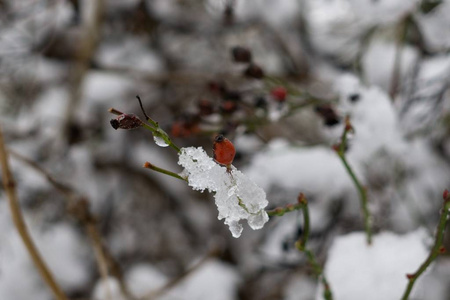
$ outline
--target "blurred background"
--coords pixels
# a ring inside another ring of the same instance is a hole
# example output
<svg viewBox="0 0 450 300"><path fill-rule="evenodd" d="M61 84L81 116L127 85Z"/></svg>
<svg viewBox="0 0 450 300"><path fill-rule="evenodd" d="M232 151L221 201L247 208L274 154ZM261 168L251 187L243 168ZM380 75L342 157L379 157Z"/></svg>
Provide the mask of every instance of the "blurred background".
<svg viewBox="0 0 450 300"><path fill-rule="evenodd" d="M347 158L368 191L375 232L390 231L400 235L422 227L431 238L439 218L442 191L450 185L450 0L121 0L0 0L0 117L23 213L40 251L70 299L320 299L316 279L303 254L295 250L294 243L303 232L298 212L272 218L262 230L254 231L245 225L242 236L235 240L218 216L212 195L193 191L182 181L142 168L145 160L177 173L182 172L175 150L157 146L148 130L113 130L109 108L144 117L135 96L140 94L145 110L170 135L179 147L202 146L211 156L213 137L220 132L233 141L237 151L234 164L267 192L270 208L295 203L300 191L309 199L311 214L311 246L322 265L327 261L327 252L335 237L364 230L357 191L332 147L342 134L344 117L349 115L355 131L348 143ZM40 278L12 224L3 188L0 192L0 300L52 299L51 293ZM446 254L440 258L424 284L428 297L414 299L450 300L450 260ZM446 247L450 250L450 237L446 235Z"/></svg>

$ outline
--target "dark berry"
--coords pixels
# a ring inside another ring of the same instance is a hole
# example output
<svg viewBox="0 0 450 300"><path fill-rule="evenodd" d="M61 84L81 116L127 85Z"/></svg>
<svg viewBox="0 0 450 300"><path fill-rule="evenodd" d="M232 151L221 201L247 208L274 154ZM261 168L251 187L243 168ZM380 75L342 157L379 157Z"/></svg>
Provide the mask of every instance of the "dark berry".
<svg viewBox="0 0 450 300"><path fill-rule="evenodd" d="M246 48L239 46L237 46L232 48L231 53L234 61L240 63L250 63L252 59L252 55L250 51Z"/></svg>
<svg viewBox="0 0 450 300"><path fill-rule="evenodd" d="M259 108L265 109L267 106L267 102L266 98L262 97L264 96L259 96L254 99L254 105Z"/></svg>
<svg viewBox="0 0 450 300"><path fill-rule="evenodd" d="M354 103L360 100L360 95L356 93L349 95L349 97L348 97L351 102Z"/></svg>
<svg viewBox="0 0 450 300"><path fill-rule="evenodd" d="M315 109L316 112L324 121L325 126L331 127L340 123L340 119L339 117L332 106L328 104L323 104L325 105L316 106Z"/></svg>
<svg viewBox="0 0 450 300"><path fill-rule="evenodd" d="M264 73L262 69L258 66L255 64L251 63L244 72L244 76L251 78L257 79L261 79L264 77Z"/></svg>
<svg viewBox="0 0 450 300"><path fill-rule="evenodd" d="M211 101L205 99L201 99L198 104L199 112L200 115L203 116L211 115L214 111L214 108Z"/></svg>
<svg viewBox="0 0 450 300"><path fill-rule="evenodd" d="M224 113L230 114L236 111L237 107L237 105L235 101L229 100L223 101L220 107L221 111Z"/></svg>

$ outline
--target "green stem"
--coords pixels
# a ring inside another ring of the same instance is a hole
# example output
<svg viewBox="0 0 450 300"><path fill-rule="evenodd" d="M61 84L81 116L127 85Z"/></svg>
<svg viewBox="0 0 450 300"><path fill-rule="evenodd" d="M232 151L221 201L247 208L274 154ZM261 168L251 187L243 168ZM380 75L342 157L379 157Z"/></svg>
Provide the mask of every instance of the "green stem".
<svg viewBox="0 0 450 300"><path fill-rule="evenodd" d="M178 146L177 147L169 137L167 133L159 127L158 123L154 122L154 123L157 127L155 128L144 122L142 122L144 128L151 131L153 135L154 136L162 138L165 142L168 145L179 153L181 150Z"/></svg>
<svg viewBox="0 0 450 300"><path fill-rule="evenodd" d="M298 204L289 204L284 207L278 207L274 209L266 211L269 217L276 216L282 216L286 213L292 212L295 211L300 210L304 204L300 203L296 203Z"/></svg>
<svg viewBox="0 0 450 300"><path fill-rule="evenodd" d="M442 246L444 238L445 229L448 217L450 213L450 196L447 196L444 200L443 206L441 210L441 214L439 223L437 227L435 242L431 251L429 255L416 272L412 274L408 274L407 277L409 280L407 287L403 295L402 300L407 300L411 292L416 281L421 275L436 258L441 254L445 252L445 248Z"/></svg>
<svg viewBox="0 0 450 300"><path fill-rule="evenodd" d="M324 288L323 297L327 300L332 300L333 298L330 286L323 272L322 268L317 261L316 257L312 251L306 248L309 237L310 226L310 222L309 211L306 198L303 194L300 194L298 200L299 204L301 204L301 208L303 213L303 220L304 224L303 237L297 241L295 245L297 249L301 252L305 253L308 261L317 277L320 278Z"/></svg>
<svg viewBox="0 0 450 300"><path fill-rule="evenodd" d="M162 168L158 167L154 165L149 162L145 162L147 163L144 163L143 167L146 168L150 169L163 174L168 175L175 178L182 180L187 182L187 180L188 179L184 178L178 174Z"/></svg>
<svg viewBox="0 0 450 300"><path fill-rule="evenodd" d="M337 153L343 164L347 172L350 176L359 193L359 197L364 220L364 227L366 235L367 243L369 246L372 242L372 226L371 221L372 217L368 208L368 198L366 189L361 183L357 177L353 170L349 164L345 155L345 149L347 145L347 136L349 132L354 130L353 129L347 116L346 118L344 131L341 137L341 141L339 146L337 150Z"/></svg>

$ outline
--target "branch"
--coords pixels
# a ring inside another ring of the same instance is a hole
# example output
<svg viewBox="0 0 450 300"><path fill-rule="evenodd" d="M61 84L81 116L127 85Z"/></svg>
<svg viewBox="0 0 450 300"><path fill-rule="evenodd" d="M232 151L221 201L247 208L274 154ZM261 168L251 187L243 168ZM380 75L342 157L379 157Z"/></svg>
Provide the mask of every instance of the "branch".
<svg viewBox="0 0 450 300"><path fill-rule="evenodd" d="M276 216L282 216L286 213L292 212L295 211L302 209L302 207L305 205L302 203L298 203L294 204L288 204L284 207L278 207L274 209L266 211L269 217Z"/></svg>
<svg viewBox="0 0 450 300"><path fill-rule="evenodd" d="M432 249L429 255L419 268L415 273L406 275L409 281L406 289L403 295L402 300L407 300L409 296L416 281L421 275L438 256L446 252L446 250L443 245L443 242L446 224L450 213L450 195L447 189L446 191L445 189L443 197L443 202L440 219L436 231L435 241Z"/></svg>
<svg viewBox="0 0 450 300"><path fill-rule="evenodd" d="M345 125L341 140L339 144L333 147L336 152L344 165L345 168L350 176L356 187L358 191L360 200L361 207L363 214L364 222L364 226L366 234L367 244L371 245L372 241L372 218L370 212L368 208L368 202L367 191L365 187L361 183L355 174L353 170L349 164L345 155L345 153L347 146L347 141L348 133L353 132L354 130L351 124L348 115L345 120Z"/></svg>
<svg viewBox="0 0 450 300"><path fill-rule="evenodd" d="M17 229L22 240L32 260L39 272L41 276L52 291L54 297L59 300L68 300L67 296L64 293L61 288L55 280L51 272L42 258L31 237L28 230L20 209L19 201L17 197L14 180L8 162L8 154L5 147L2 134L0 129L0 162L2 169L2 174L5 191L8 197L8 201L14 224Z"/></svg>
<svg viewBox="0 0 450 300"><path fill-rule="evenodd" d="M308 261L317 277L320 279L324 287L323 297L327 300L332 300L333 298L330 286L325 276L321 267L318 263L316 258L313 252L307 248L307 243L309 238L310 224L308 204L307 200L302 192L298 198L298 202L301 206L303 214L304 220L304 224L303 237L298 240L295 244L296 248L301 252L305 253Z"/></svg>
<svg viewBox="0 0 450 300"><path fill-rule="evenodd" d="M165 169L158 167L154 165L149 162L145 162L143 166L145 168L150 169L163 174L179 179L187 182L187 179L175 173Z"/></svg>
<svg viewBox="0 0 450 300"><path fill-rule="evenodd" d="M124 284L119 271L114 272L115 267L119 265L118 264L111 255L108 250L104 245L100 234L97 228L97 221L95 217L91 212L89 206L89 201L70 186L60 182L34 161L12 150L8 149L9 154L32 168L43 176L51 183L53 187L64 195L68 200L68 210L84 227L91 242L94 249L94 253L101 278L106 281L109 275L109 270L111 269L114 276L118 278L123 294L131 299L133 298ZM107 290L107 294L111 294L111 291Z"/></svg>

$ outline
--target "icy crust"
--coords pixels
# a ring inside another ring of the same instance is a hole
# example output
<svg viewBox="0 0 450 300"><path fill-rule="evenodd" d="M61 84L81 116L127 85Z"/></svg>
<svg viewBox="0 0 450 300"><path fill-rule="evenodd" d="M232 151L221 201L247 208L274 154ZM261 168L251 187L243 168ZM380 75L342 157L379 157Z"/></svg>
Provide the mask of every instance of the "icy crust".
<svg viewBox="0 0 450 300"><path fill-rule="evenodd" d="M265 192L241 172L232 166L230 172L225 168L213 161L202 148L189 147L181 149L178 164L185 168L182 175L187 177L189 186L196 190L202 191L207 190L214 193L215 202L219 212L218 219L225 219L224 223L228 225L233 237L237 238L242 234L243 226L238 222L242 219L246 219L250 227L255 230L262 228L269 218L264 209L268 203Z"/></svg>

